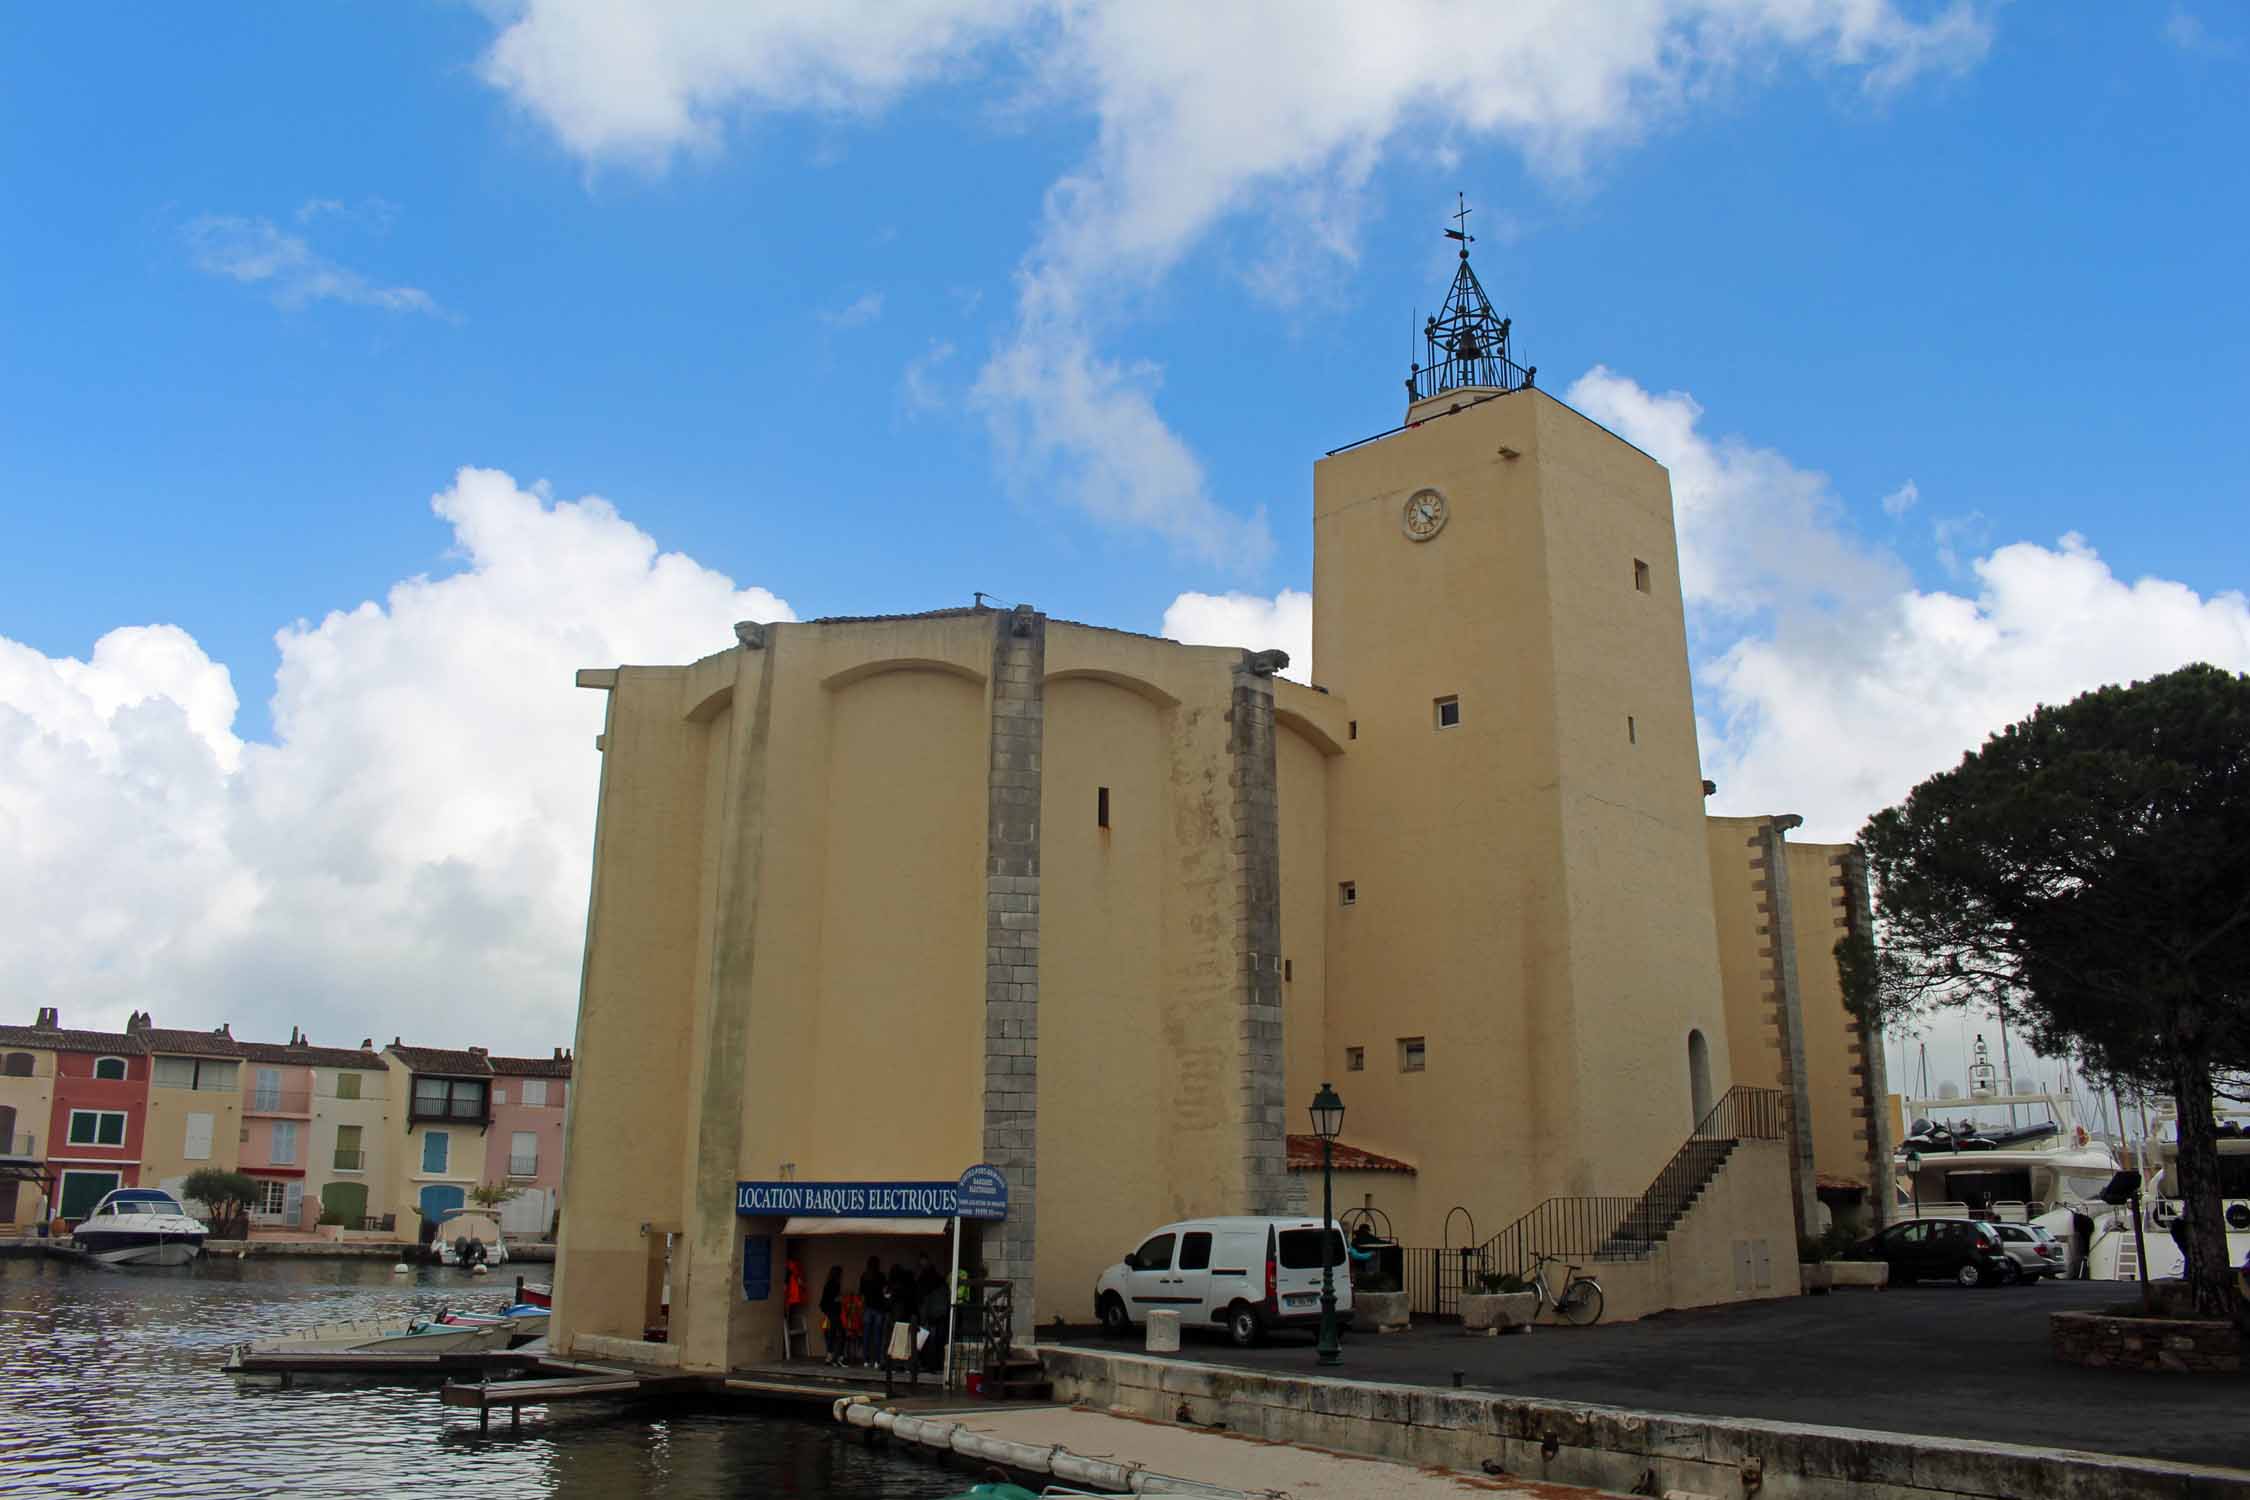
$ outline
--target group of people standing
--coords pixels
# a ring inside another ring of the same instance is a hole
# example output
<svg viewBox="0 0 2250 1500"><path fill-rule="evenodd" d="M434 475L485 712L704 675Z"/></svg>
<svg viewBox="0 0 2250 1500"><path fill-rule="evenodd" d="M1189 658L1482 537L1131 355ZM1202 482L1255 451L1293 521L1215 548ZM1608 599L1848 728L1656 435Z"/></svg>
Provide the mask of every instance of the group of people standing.
<svg viewBox="0 0 2250 1500"><path fill-rule="evenodd" d="M859 1365L871 1368L940 1369L948 1330L948 1304L944 1278L926 1252L913 1270L895 1261L886 1273L879 1256L871 1255L857 1282L857 1297L846 1294L843 1266L831 1267L819 1299L828 1365Z"/></svg>

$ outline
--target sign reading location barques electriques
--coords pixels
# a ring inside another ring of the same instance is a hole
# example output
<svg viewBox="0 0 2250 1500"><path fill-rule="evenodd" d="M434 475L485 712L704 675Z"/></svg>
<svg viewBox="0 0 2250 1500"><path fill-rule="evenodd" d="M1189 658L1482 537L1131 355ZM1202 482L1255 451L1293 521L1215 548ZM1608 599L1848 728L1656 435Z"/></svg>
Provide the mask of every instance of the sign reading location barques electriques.
<svg viewBox="0 0 2250 1500"><path fill-rule="evenodd" d="M1008 1185L1003 1172L983 1163L966 1170L957 1181L738 1181L737 1208L738 1215L858 1218L963 1218L985 1220L1005 1219L1008 1203Z"/></svg>

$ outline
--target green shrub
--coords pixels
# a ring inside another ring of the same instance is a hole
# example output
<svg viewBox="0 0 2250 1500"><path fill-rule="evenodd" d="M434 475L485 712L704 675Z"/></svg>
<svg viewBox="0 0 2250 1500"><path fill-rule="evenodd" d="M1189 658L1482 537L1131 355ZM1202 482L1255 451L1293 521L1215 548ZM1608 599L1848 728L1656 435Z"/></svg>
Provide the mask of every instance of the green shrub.
<svg viewBox="0 0 2250 1500"><path fill-rule="evenodd" d="M1511 1294L1530 1290L1530 1284L1523 1276L1513 1273L1483 1272L1478 1274L1477 1280L1484 1294Z"/></svg>

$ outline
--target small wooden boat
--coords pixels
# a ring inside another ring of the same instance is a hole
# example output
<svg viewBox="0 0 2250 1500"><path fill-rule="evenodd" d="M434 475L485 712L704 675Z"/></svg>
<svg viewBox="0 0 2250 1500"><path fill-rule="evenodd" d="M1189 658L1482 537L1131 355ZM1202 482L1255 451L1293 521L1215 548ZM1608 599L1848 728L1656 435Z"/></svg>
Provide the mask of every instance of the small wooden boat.
<svg viewBox="0 0 2250 1500"><path fill-rule="evenodd" d="M515 1333L513 1322L463 1324L420 1318L408 1320L354 1320L321 1325L277 1338L252 1341L237 1347L242 1351L254 1354L337 1353L467 1353L506 1349Z"/></svg>

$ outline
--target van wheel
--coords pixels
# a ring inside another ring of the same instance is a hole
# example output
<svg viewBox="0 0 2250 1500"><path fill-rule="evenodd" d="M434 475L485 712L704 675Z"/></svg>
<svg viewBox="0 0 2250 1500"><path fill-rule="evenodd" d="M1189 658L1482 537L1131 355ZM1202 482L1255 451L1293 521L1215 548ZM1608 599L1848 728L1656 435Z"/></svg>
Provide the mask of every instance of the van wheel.
<svg viewBox="0 0 2250 1500"><path fill-rule="evenodd" d="M1122 1337L1130 1334L1131 1324L1128 1312L1121 1298L1112 1292L1103 1298L1099 1310L1100 1319L1105 1331L1112 1336Z"/></svg>
<svg viewBox="0 0 2250 1500"><path fill-rule="evenodd" d="M1261 1342L1264 1330L1256 1309L1247 1303L1237 1302L1230 1307L1227 1318L1227 1328L1232 1343L1237 1347L1250 1348Z"/></svg>

